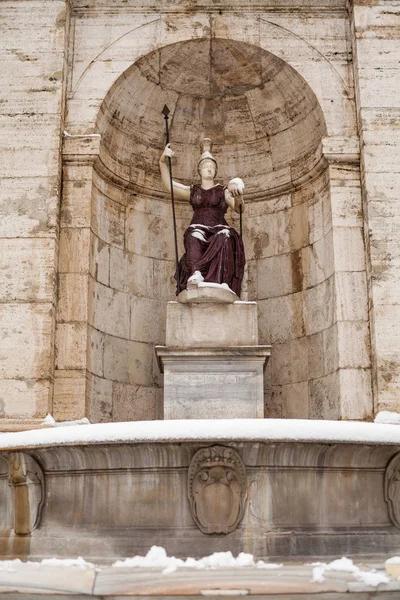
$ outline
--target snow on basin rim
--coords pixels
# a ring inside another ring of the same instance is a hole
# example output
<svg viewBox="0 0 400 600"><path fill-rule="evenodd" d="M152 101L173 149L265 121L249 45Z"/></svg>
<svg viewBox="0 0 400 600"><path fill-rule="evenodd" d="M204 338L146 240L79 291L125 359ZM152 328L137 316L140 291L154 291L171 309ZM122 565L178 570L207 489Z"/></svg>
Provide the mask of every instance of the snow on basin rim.
<svg viewBox="0 0 400 600"><path fill-rule="evenodd" d="M96 424L41 429L12 433L0 433L0 450L30 447L39 447L112 443L127 443L201 441L220 442L237 440L275 442L280 441L314 443L312 442L400 445L400 429L398 425L356 422L270 419L220 419L212 420L141 421L122 423Z"/></svg>

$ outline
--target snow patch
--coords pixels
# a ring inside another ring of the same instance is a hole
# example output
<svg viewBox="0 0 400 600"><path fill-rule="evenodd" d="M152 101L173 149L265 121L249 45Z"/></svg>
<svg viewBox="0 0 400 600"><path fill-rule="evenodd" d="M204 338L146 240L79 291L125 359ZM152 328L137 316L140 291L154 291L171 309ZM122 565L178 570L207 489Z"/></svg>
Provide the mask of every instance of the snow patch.
<svg viewBox="0 0 400 600"><path fill-rule="evenodd" d="M230 551L226 552L216 552L199 560L189 557L185 560L174 557L168 557L164 548L156 546L152 546L146 556L137 556L120 561L117 561L111 566L117 568L134 568L143 567L147 568L152 567L162 568L164 574L172 573L179 568L210 569L234 567L252 567L272 569L280 568L283 564L266 563L262 561L255 562L252 554L245 553L241 553L235 558Z"/></svg>
<svg viewBox="0 0 400 600"><path fill-rule="evenodd" d="M63 421L59 422L55 421L54 417L53 417L49 412L43 421L42 425L47 425L55 427L69 426L82 425L89 425L91 424L89 420L87 418L83 418L78 420L70 421Z"/></svg>
<svg viewBox="0 0 400 600"><path fill-rule="evenodd" d="M23 562L19 559L15 559L13 560L8 560L0 561L0 571L12 572L16 572L18 570L14 567L20 566Z"/></svg>
<svg viewBox="0 0 400 600"><path fill-rule="evenodd" d="M19 559L9 560L0 561L0 571L15 572L19 569L15 568L23 565L29 565L34 567L38 567L41 565L51 566L74 567L74 566L82 568L95 568L95 565L89 562L85 561L81 556L77 558L65 559L52 558L44 559L39 562L34 562L28 561L24 562Z"/></svg>
<svg viewBox="0 0 400 600"><path fill-rule="evenodd" d="M390 580L385 573L373 570L371 571L360 571L355 574L355 578L366 585L372 587L376 587L382 584L386 584L390 582Z"/></svg>
<svg viewBox="0 0 400 600"><path fill-rule="evenodd" d="M191 234L192 237L195 238L196 238L203 242L208 243L207 239L205 238L203 233L202 232L198 230L194 230Z"/></svg>
<svg viewBox="0 0 400 600"><path fill-rule="evenodd" d="M94 564L86 561L81 557L74 559L64 559L52 558L44 559L39 563L43 565L60 566L66 567L75 566L82 568L95 568Z"/></svg>
<svg viewBox="0 0 400 600"><path fill-rule="evenodd" d="M400 424L400 414L398 413L387 411L381 411L379 412L378 412L374 420L375 423L390 424Z"/></svg>
<svg viewBox="0 0 400 600"><path fill-rule="evenodd" d="M96 138L100 138L100 134L69 134L65 129L63 132L63 136L65 137L84 138L89 137Z"/></svg>
<svg viewBox="0 0 400 600"><path fill-rule="evenodd" d="M331 571L338 571L352 573L356 580L362 582L371 587L376 587L382 583L389 583L389 579L385 573L374 570L368 571L363 571L354 564L352 560L345 557L340 558L342 559L337 559L328 564L319 562L317 563L313 563L312 582L319 583L323 583L325 580L325 573Z"/></svg>
<svg viewBox="0 0 400 600"><path fill-rule="evenodd" d="M120 423L90 424L84 426L54 427L35 430L0 434L0 449L86 444L113 443L131 442L135 443L156 442L211 441L215 443L232 440L273 442L280 441L314 443L373 443L385 445L400 445L400 429L397 425L343 421L326 421L271 419L225 419L211 420L200 419L196 420L147 421Z"/></svg>

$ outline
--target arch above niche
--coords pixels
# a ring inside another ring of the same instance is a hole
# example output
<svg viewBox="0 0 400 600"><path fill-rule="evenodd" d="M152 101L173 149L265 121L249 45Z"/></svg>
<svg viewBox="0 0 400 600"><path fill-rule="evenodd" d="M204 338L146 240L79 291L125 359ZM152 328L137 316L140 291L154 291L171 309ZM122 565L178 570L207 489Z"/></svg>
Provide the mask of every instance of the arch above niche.
<svg viewBox="0 0 400 600"><path fill-rule="evenodd" d="M281 59L257 46L232 40L203 38L164 46L141 58L120 77L110 90L102 104L97 121L97 130L102 136L99 170L125 188L151 195L163 194L158 165L158 160L164 144L164 126L161 110L166 102L171 110L171 141L178 157L173 176L185 183L196 180L200 142L205 137L211 137L214 142L213 152L219 163L218 177L225 181L239 175L246 181L246 198L250 200L293 185L321 169L321 140L327 132L322 110L314 93L298 72Z"/></svg>

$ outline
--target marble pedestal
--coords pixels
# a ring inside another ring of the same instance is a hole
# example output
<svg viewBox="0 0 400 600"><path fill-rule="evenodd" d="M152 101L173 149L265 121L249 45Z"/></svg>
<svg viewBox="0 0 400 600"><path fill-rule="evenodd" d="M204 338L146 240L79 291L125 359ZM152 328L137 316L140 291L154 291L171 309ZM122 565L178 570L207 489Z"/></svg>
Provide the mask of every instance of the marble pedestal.
<svg viewBox="0 0 400 600"><path fill-rule="evenodd" d="M216 303L191 303L169 302L167 309L166 346L155 347L160 369L164 374L164 419L245 418L264 418L263 372L270 354L270 346L259 346L258 338L257 306L255 302L237 302L228 304Z"/></svg>

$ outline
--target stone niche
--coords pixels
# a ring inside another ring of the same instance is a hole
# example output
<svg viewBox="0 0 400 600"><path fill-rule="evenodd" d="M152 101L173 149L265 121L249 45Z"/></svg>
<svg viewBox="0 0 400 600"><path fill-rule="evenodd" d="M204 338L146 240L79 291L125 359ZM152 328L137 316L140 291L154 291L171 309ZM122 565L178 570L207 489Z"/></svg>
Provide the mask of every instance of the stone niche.
<svg viewBox="0 0 400 600"><path fill-rule="evenodd" d="M89 335L87 365L90 385L87 390L88 414L92 421L115 421L162 418L162 378L157 365L153 346L165 343L166 301L174 299L174 256L171 206L160 180L158 161L165 142L162 109L166 103L171 111L171 142L177 158L173 167L173 177L187 184L197 180L196 167L202 138L211 136L219 166L217 179L224 182L237 175L245 180L247 209L244 216L244 236L248 265L248 299L258 302L260 344L273 344L270 364L265 381L266 417L341 418L341 377L338 348L338 327L335 305L334 255L328 163L322 153L322 140L326 134L324 115L315 95L303 78L287 63L260 47L225 39L200 39L168 45L139 59L114 84L103 101L96 125L101 138L99 155L94 164L92 181L89 304ZM182 234L190 220L190 205L177 203L178 238L182 254ZM365 330L361 330L353 343L365 344ZM230 217L237 227L237 219Z"/></svg>

